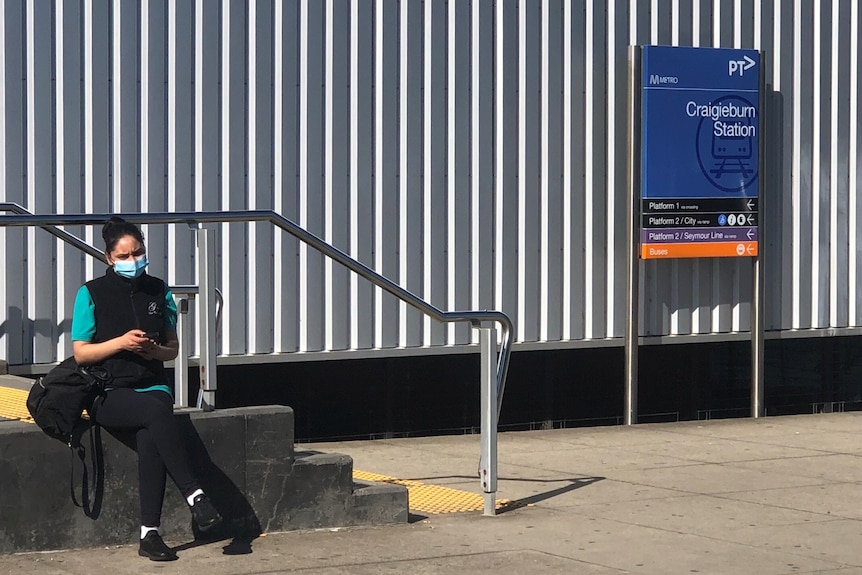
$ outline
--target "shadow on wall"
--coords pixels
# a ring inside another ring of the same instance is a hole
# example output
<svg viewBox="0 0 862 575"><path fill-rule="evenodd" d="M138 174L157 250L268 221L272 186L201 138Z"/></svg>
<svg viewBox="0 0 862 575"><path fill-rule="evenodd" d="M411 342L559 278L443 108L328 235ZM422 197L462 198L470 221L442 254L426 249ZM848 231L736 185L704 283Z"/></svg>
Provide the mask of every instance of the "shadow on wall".
<svg viewBox="0 0 862 575"><path fill-rule="evenodd" d="M6 313L4 321L0 322L0 338L6 337L6 356L7 360L11 360L13 364L16 363L16 358L22 358L26 363L27 359L24 355L23 338L20 334L30 333L29 325L25 325L24 321L25 315L21 308L13 306L6 307Z"/></svg>

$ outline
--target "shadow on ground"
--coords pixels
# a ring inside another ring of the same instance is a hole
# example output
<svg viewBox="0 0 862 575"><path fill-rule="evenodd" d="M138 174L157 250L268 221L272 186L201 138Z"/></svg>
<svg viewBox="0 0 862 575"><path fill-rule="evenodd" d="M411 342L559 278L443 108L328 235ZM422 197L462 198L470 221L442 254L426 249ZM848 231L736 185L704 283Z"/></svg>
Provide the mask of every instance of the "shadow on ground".
<svg viewBox="0 0 862 575"><path fill-rule="evenodd" d="M570 484L542 493L540 493L524 498L510 501L500 506L497 513L503 513L541 502L587 486L605 479L604 477L583 477L579 478L571 478L560 480L555 479L553 480L546 479L538 480L518 478L516 479L504 479L507 481L515 481L542 482L546 483L550 482L557 483L560 481L569 481Z"/></svg>

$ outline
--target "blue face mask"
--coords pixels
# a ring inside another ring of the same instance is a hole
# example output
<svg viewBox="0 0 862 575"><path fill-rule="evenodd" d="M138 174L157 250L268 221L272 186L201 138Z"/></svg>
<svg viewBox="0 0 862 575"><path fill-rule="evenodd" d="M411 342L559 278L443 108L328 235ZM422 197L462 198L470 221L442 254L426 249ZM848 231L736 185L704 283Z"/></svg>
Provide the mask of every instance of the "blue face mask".
<svg viewBox="0 0 862 575"><path fill-rule="evenodd" d="M119 275L131 279L138 277L144 273L144 269L148 266L148 260L146 254L132 260L126 260L116 261L114 264L114 271Z"/></svg>

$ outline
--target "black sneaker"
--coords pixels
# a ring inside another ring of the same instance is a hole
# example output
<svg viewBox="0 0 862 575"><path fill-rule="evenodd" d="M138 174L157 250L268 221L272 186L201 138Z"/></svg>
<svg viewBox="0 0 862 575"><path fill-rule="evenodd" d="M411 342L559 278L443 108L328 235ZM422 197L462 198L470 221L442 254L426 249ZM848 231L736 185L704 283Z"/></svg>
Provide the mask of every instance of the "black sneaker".
<svg viewBox="0 0 862 575"><path fill-rule="evenodd" d="M157 531L150 531L140 542L139 555L148 558L153 561L173 561L179 559L174 551L165 544Z"/></svg>
<svg viewBox="0 0 862 575"><path fill-rule="evenodd" d="M221 523L222 519L217 510L215 509L210 500L205 494L200 494L194 498L191 509L194 520L201 534L211 529Z"/></svg>

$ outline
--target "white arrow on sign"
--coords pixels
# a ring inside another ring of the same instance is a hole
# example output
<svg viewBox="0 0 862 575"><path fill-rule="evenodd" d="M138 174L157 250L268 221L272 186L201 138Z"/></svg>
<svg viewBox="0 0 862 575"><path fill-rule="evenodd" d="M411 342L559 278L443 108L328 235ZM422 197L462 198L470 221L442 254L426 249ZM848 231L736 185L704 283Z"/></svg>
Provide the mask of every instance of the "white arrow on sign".
<svg viewBox="0 0 862 575"><path fill-rule="evenodd" d="M754 235L754 230L750 228L746 234L749 240L751 240L753 235Z"/></svg>
<svg viewBox="0 0 862 575"><path fill-rule="evenodd" d="M749 214L747 218L747 223L750 225L752 225L754 220L753 215Z"/></svg>
<svg viewBox="0 0 862 575"><path fill-rule="evenodd" d="M749 255L753 253L754 251L754 246L753 244L749 244L747 247L747 251Z"/></svg>
<svg viewBox="0 0 862 575"><path fill-rule="evenodd" d="M753 59L746 55L744 55L745 64L743 68L743 70L747 70L755 65L755 61Z"/></svg>
<svg viewBox="0 0 862 575"><path fill-rule="evenodd" d="M753 201L750 199L749 199L746 205L750 211L751 210L753 209Z"/></svg>

